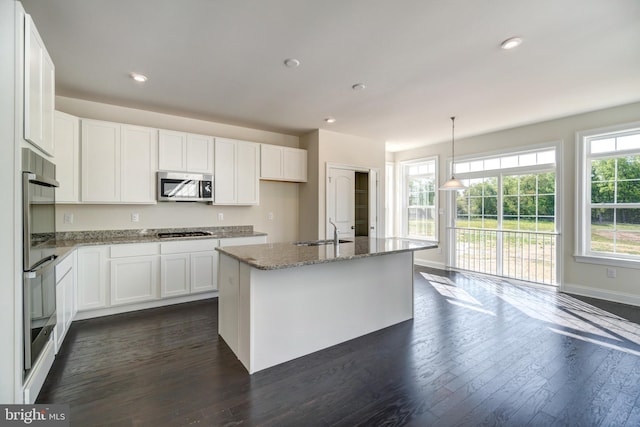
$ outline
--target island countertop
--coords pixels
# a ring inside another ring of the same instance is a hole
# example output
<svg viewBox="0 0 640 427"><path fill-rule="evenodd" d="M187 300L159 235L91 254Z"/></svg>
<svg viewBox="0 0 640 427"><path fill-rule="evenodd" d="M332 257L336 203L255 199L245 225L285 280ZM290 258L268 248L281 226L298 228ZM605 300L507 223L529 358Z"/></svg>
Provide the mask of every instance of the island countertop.
<svg viewBox="0 0 640 427"><path fill-rule="evenodd" d="M314 245L302 245L290 242L284 243L272 243L243 246L219 247L216 250L260 270L273 270L360 258L383 255L391 253L414 251L434 248L438 247L438 242L417 240L402 238L380 238L356 237L349 238L350 242L340 243L336 251L333 243Z"/></svg>

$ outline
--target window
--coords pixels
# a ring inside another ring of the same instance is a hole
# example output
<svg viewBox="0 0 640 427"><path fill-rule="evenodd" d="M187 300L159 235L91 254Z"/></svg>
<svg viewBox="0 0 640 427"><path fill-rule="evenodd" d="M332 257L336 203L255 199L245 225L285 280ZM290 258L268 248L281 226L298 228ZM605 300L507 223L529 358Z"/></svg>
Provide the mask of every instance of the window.
<svg viewBox="0 0 640 427"><path fill-rule="evenodd" d="M432 158L411 162L401 163L403 192L402 233L403 237L437 240L437 214L436 210L437 188L437 180L436 159Z"/></svg>
<svg viewBox="0 0 640 427"><path fill-rule="evenodd" d="M546 145L525 151L505 153L498 156L482 157L459 161L454 164L455 175L467 188L452 194L456 213L448 230L447 238L451 265L459 269L512 278L520 280L553 285L557 284L558 244L556 201L557 194L556 159L557 145Z"/></svg>
<svg viewBox="0 0 640 427"><path fill-rule="evenodd" d="M578 140L580 160L579 169L580 173L578 197L579 220L577 225L578 247L578 257L584 256L604 260L623 260L635 262L640 261L640 122L632 125L579 133Z"/></svg>

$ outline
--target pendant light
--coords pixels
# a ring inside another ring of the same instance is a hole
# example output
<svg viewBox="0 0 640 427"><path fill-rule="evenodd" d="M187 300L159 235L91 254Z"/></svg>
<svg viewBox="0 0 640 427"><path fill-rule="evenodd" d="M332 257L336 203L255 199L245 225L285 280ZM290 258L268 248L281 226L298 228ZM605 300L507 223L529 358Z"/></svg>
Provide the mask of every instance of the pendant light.
<svg viewBox="0 0 640 427"><path fill-rule="evenodd" d="M453 170L455 166L455 140L454 136L455 122L455 116L450 118L452 123L452 171L451 178L442 185L439 189L447 191L453 191L462 190L467 188L460 180L456 179L453 173Z"/></svg>

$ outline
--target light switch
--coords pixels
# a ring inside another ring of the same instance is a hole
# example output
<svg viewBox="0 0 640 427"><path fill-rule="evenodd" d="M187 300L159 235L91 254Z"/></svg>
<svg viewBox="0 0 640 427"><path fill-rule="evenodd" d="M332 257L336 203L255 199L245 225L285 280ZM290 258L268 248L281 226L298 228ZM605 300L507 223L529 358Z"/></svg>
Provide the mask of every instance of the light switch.
<svg viewBox="0 0 640 427"><path fill-rule="evenodd" d="M74 215L71 213L65 213L64 216L64 223L67 224L72 224L74 221Z"/></svg>
<svg viewBox="0 0 640 427"><path fill-rule="evenodd" d="M267 215L267 219L269 220L273 220L274 219L274 215L273 212L269 212Z"/></svg>
<svg viewBox="0 0 640 427"><path fill-rule="evenodd" d="M139 213L132 213L131 216L131 222L139 222Z"/></svg>
<svg viewBox="0 0 640 427"><path fill-rule="evenodd" d="M218 221L223 221L224 219L224 215L221 211L219 214L218 212Z"/></svg>

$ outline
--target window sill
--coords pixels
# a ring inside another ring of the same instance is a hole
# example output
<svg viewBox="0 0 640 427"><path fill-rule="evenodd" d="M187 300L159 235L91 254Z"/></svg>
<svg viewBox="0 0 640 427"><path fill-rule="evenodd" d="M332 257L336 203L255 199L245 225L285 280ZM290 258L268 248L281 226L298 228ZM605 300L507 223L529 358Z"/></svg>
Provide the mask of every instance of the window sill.
<svg viewBox="0 0 640 427"><path fill-rule="evenodd" d="M631 268L640 269L640 260L634 260L618 258L610 257L606 257L590 255L574 255L575 262L584 263L611 266L626 268Z"/></svg>

